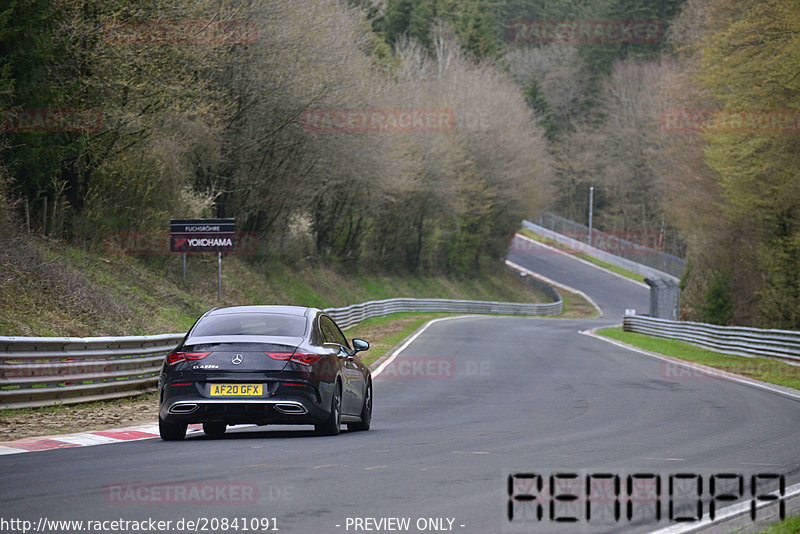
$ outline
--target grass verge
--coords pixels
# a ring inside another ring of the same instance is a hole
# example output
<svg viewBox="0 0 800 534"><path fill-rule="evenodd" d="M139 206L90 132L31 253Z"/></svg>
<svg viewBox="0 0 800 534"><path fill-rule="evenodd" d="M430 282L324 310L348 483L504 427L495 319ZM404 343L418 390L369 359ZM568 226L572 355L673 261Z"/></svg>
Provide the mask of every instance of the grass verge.
<svg viewBox="0 0 800 534"><path fill-rule="evenodd" d="M394 314L387 316L368 319L357 325L343 331L348 339L357 338L362 338L370 341L370 348L367 352L359 353L362 360L368 366L392 350L429 320L441 317L461 315L464 314L440 313L422 313L408 312Z"/></svg>
<svg viewBox="0 0 800 534"><path fill-rule="evenodd" d="M640 275L598 259L584 253L573 250L551 239L540 236L526 229L521 229L517 232L536 241L537 241L574 255L593 264L638 282L643 282L644 277Z"/></svg>
<svg viewBox="0 0 800 534"><path fill-rule="evenodd" d="M557 318L568 318L572 319L579 318L593 318L599 315L598 310L580 294L556 288L556 290L562 299L562 313L557 316L549 316Z"/></svg>
<svg viewBox="0 0 800 534"><path fill-rule="evenodd" d="M615 327L599 330L597 334L610 338L650 351L715 368L725 372L748 377L765 382L796 389L800 389L800 367L775 360L766 358L754 358L723 354L695 346L681 341L659 338L631 332L624 332L621 327ZM694 378L695 374L684 378L689 379ZM679 374L675 379L679 379L683 377ZM697 374L697 379L702 375Z"/></svg>
<svg viewBox="0 0 800 534"><path fill-rule="evenodd" d="M14 239L0 239L0 267L12 276L0 277L0 335L33 336L113 336L155 334L185 331L202 313L215 306L255 304L289 304L325 308L395 297L442 298L537 303L549 302L548 296L502 268L487 266L471 278L442 275L409 275L351 271L303 261L290 265L265 257L225 256L222 270L222 300L217 299L217 259L210 256L189 256L187 278L183 281L180 255L144 256L116 255L98 250L84 250L64 242L35 236L22 236Z"/></svg>
<svg viewBox="0 0 800 534"><path fill-rule="evenodd" d="M773 525L762 531L761 534L797 534L800 530L800 515L790 517Z"/></svg>

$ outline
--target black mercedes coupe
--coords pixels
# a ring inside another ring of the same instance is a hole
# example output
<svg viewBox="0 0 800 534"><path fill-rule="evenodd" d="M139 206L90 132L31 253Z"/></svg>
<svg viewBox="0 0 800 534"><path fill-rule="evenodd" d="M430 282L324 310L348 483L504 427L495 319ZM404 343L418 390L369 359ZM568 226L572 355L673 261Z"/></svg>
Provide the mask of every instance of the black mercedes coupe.
<svg viewBox="0 0 800 534"><path fill-rule="evenodd" d="M188 424L202 423L204 432L211 436L223 436L228 425L245 424L313 424L317 433L323 435L338 435L342 423L346 423L349 430L369 430L371 421L373 400L370 369L358 358L357 353L369 349L369 343L354 338L351 345L331 318L320 309L289 306L236 306L213 309L200 317L177 348L166 356L159 378L159 426L161 438L165 440L182 440L185 436Z"/></svg>

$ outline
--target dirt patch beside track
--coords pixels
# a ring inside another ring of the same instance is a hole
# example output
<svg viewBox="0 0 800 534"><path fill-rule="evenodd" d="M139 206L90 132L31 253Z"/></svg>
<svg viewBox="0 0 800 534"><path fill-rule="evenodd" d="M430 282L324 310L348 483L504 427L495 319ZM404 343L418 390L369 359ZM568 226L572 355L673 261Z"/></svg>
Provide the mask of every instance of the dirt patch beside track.
<svg viewBox="0 0 800 534"><path fill-rule="evenodd" d="M52 407L37 409L9 411L0 412L0 441L12 441L28 437L80 432L158 422L158 407L157 394L153 392L129 399L114 400L81 405Z"/></svg>

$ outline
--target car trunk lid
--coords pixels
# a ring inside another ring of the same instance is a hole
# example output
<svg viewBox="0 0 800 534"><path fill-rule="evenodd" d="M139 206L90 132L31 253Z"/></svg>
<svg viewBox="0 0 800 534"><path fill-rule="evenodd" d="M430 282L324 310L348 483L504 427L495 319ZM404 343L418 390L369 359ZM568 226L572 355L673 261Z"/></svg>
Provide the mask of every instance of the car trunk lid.
<svg viewBox="0 0 800 534"><path fill-rule="evenodd" d="M286 367L290 357L303 340L290 338L263 340L216 340L201 338L197 338L192 340L188 340L181 350L187 353L205 356L194 359L187 359L184 364L186 369L200 373L248 373L261 372L276 373L282 371Z"/></svg>

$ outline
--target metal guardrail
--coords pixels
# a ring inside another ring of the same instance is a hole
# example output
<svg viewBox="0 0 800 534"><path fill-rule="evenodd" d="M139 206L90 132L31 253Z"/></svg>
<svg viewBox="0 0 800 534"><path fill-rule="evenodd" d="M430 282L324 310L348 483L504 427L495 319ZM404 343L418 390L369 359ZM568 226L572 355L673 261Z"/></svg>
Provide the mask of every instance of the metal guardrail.
<svg viewBox="0 0 800 534"><path fill-rule="evenodd" d="M112 337L0 337L0 408L20 408L96 401L140 394L150 389L156 382L165 355L177 345L185 334L165 334L149 336Z"/></svg>
<svg viewBox="0 0 800 534"><path fill-rule="evenodd" d="M627 270L645 277L653 279L665 279L670 280L676 283L680 281L676 276L648 266L599 249L582 242L526 220L521 223L523 228L543 237L551 239L576 251L581 252L610 264Z"/></svg>
<svg viewBox="0 0 800 534"><path fill-rule="evenodd" d="M73 337L0 337L0 408L22 408L95 401L136 395L150 390L156 384L165 355L179 343L185 334L177 333L150 336L77 338ZM325 309L343 329L352 326L368 318L379 317L400 312L443 312L521 315L556 315L561 312L562 304L560 296L557 301L544 304L532 304L466 300L399 298L366 302L339 308Z"/></svg>
<svg viewBox="0 0 800 534"><path fill-rule="evenodd" d="M626 316L623 320L623 330L633 332L682 341L723 353L751 357L769 357L784 360L791 363L800 363L800 332L794 331L761 329L745 327L729 327L700 323L675 321L643 316Z"/></svg>
<svg viewBox="0 0 800 534"><path fill-rule="evenodd" d="M371 317L380 317L395 313L406 312L440 312L542 316L561 314L562 304L560 297L556 302L541 304L512 303L506 302L439 299L398 298L367 302L340 308L331 308L324 310L343 328L347 328Z"/></svg>
<svg viewBox="0 0 800 534"><path fill-rule="evenodd" d="M662 271L679 278L683 276L686 266L686 260L682 258L618 236L594 229L590 240L588 226L579 223L551 213L548 213L537 218L538 225L553 231L566 235L584 243L590 244L595 248ZM648 232L630 232L626 234L645 241L656 236Z"/></svg>

